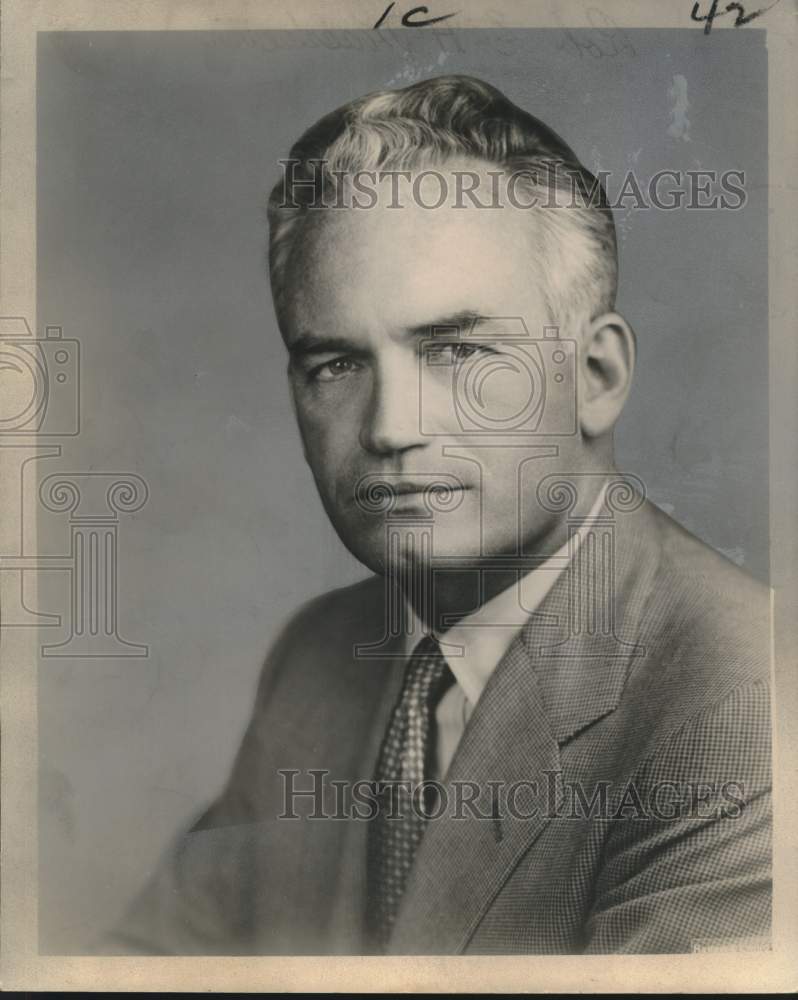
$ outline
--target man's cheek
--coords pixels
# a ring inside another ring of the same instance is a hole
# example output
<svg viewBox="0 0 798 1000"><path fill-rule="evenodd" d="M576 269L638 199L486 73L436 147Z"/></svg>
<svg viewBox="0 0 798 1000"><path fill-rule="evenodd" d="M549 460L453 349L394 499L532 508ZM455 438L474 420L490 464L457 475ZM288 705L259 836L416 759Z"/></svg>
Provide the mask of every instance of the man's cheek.
<svg viewBox="0 0 798 1000"><path fill-rule="evenodd" d="M317 412L306 409L298 412L298 425L306 460L315 471L323 469L325 465L331 464L331 455L341 448L337 446L335 429L329 417L325 417Z"/></svg>
<svg viewBox="0 0 798 1000"><path fill-rule="evenodd" d="M319 492L331 517L336 519L358 513L353 507L353 500L357 479L357 475L351 468L346 455L328 446L323 438L315 443L309 454L308 460Z"/></svg>

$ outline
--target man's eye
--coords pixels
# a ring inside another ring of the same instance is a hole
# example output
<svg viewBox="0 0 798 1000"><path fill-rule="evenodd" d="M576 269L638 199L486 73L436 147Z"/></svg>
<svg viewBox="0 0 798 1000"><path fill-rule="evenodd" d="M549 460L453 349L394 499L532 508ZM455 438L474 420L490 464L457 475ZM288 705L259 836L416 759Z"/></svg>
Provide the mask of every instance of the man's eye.
<svg viewBox="0 0 798 1000"><path fill-rule="evenodd" d="M358 365L353 359L345 357L340 357L324 363L311 370L310 376L313 381L324 382L328 382L340 379L348 375L353 371L357 370Z"/></svg>
<svg viewBox="0 0 798 1000"><path fill-rule="evenodd" d="M462 361L479 353L491 353L491 349L482 344L460 342L452 345L452 358L454 362Z"/></svg>

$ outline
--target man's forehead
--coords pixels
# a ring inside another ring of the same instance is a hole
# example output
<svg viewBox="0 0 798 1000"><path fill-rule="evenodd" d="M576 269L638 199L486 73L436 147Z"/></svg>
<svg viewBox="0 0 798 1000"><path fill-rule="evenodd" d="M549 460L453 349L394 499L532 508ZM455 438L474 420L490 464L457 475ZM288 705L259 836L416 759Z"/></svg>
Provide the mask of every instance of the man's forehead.
<svg viewBox="0 0 798 1000"><path fill-rule="evenodd" d="M433 265L462 270L500 265L505 271L516 257L528 263L536 248L537 221L531 212L506 205L482 210L471 205L461 209L448 204L426 209L412 196L396 208L387 199L368 207L323 208L307 211L292 257L292 270L302 274L303 281L312 273L355 280L361 268L368 272L381 265L407 269Z"/></svg>
<svg viewBox="0 0 798 1000"><path fill-rule="evenodd" d="M528 253L499 260L494 254L489 263L470 260L465 252L457 258L436 255L434 248L426 248L427 256L407 261L399 268L374 259L350 266L339 259L334 266L316 267L310 263L288 298L286 333L290 342L293 331L318 331L355 338L378 331L397 333L450 325L466 330L474 326L474 317L488 318L522 316L531 324L545 321L542 314L545 309Z"/></svg>

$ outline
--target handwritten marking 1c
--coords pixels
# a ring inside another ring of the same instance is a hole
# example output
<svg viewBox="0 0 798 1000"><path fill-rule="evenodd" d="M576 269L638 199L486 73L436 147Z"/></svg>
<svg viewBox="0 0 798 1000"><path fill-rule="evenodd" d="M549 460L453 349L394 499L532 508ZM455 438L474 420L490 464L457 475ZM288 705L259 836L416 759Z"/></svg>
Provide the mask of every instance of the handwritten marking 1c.
<svg viewBox="0 0 798 1000"><path fill-rule="evenodd" d="M428 18L418 19L414 16L420 14L424 15L429 14L429 8L426 6L418 6L409 10L402 16L401 21L402 26L407 27L423 27L444 21L454 16L456 12L445 15ZM375 29L380 28L390 12L395 5L395 2L391 2L373 27Z"/></svg>

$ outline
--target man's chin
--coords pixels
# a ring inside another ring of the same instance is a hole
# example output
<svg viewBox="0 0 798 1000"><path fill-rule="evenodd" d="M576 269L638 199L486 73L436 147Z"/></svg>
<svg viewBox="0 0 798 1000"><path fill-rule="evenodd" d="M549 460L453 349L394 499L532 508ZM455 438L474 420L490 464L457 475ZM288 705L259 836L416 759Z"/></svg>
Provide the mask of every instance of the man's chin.
<svg viewBox="0 0 798 1000"><path fill-rule="evenodd" d="M416 540L403 545L399 544L391 547L391 552L386 552L384 547L367 548L362 546L348 546L351 553L370 570L381 575L399 575L422 572L429 569L444 570L478 568L481 560L485 558L477 546L470 547L462 545L443 546L439 548L436 542L435 548L421 544Z"/></svg>
<svg viewBox="0 0 798 1000"><path fill-rule="evenodd" d="M464 519L459 523L408 519L399 519L389 522L382 518L365 523L361 520L357 524L335 525L341 541L355 558L373 572L383 575L417 571L427 566L443 569L467 568L472 564L477 567L486 554L483 546L486 540L481 537L478 525Z"/></svg>

